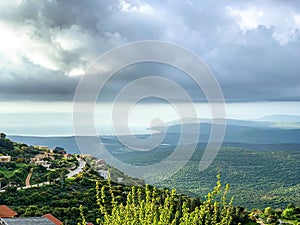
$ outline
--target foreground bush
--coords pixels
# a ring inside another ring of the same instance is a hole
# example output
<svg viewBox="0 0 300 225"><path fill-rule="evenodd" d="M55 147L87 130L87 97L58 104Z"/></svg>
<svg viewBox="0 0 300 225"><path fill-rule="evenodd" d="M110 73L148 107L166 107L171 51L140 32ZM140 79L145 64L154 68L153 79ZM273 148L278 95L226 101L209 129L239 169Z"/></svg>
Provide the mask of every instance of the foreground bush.
<svg viewBox="0 0 300 225"><path fill-rule="evenodd" d="M132 187L132 190L128 193L126 203L124 204L117 201L112 190L110 180L108 188L104 186L100 187L98 181L96 185L96 196L98 207L99 205L100 216L97 220L97 224L110 225L128 224L155 225L177 224L182 225L227 225L232 224L232 210L233 212L232 198L228 204L226 197L230 185L226 185L225 190L221 190L220 176L218 175L218 181L212 192L207 195L205 201L200 206L196 206L193 211L189 209L187 200L179 200L175 190L170 191L166 190L162 192L147 185L144 191L140 188ZM86 224L83 213L81 208L82 216L82 224ZM112 205L111 209L107 210L107 204Z"/></svg>

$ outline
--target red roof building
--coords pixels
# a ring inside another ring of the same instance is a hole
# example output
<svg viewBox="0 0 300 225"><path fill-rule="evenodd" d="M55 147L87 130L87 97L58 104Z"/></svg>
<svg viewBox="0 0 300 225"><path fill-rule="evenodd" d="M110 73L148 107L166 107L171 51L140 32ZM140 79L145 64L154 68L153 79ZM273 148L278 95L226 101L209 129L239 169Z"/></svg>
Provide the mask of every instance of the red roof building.
<svg viewBox="0 0 300 225"><path fill-rule="evenodd" d="M17 214L17 213L5 205L1 205L0 208L0 218L12 218L18 215Z"/></svg>
<svg viewBox="0 0 300 225"><path fill-rule="evenodd" d="M64 223L52 215L50 214L46 214L41 217L43 217L48 219L57 225L61 225Z"/></svg>

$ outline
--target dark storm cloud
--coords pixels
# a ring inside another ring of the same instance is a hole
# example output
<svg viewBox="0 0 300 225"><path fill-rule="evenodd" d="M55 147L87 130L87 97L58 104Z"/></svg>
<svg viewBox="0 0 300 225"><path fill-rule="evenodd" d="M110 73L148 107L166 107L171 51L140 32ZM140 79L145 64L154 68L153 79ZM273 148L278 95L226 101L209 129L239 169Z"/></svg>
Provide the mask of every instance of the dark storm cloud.
<svg viewBox="0 0 300 225"><path fill-rule="evenodd" d="M78 78L62 76L56 76L53 80L53 74L52 77L42 79L38 78L31 78L19 77L16 79L7 80L3 82L1 82L0 87L1 100L9 101L16 100L27 100L29 99L33 101L72 101L75 90L78 83Z"/></svg>
<svg viewBox="0 0 300 225"><path fill-rule="evenodd" d="M300 52L296 50L300 45L300 35L296 34L296 39L283 46L272 38L274 30L265 28L263 25L256 29L249 31L245 34L245 44L239 45L230 45L218 51L218 56L214 57L209 63L217 76L223 88L224 93L228 101L242 101L265 100L277 101L284 100L300 101L300 67L298 61L300 57Z"/></svg>
<svg viewBox="0 0 300 225"><path fill-rule="evenodd" d="M297 61L300 57L300 5L294 1L255 1L249 2L215 1L137 1L76 1L41 1L27 0L27 1L0 2L0 27L1 31L0 44L0 100L28 99L33 100L72 100L77 83L92 62L106 51L123 43L147 39L163 40L178 43L197 53L212 69L220 83L227 101L261 101L300 100L300 65ZM108 102L117 91L129 82L142 75L160 75L173 79L188 90L194 100L203 102L203 96L195 85L184 74L166 67L154 67L147 65L140 65L123 71L108 85L105 98ZM136 94L143 92L143 87L136 89ZM175 100L180 101L180 96L174 96Z"/></svg>

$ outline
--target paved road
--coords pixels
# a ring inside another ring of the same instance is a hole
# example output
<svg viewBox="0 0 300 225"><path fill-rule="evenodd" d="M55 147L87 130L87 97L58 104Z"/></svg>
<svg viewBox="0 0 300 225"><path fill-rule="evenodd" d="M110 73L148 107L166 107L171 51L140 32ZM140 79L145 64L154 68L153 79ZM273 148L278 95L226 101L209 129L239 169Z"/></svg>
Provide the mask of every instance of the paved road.
<svg viewBox="0 0 300 225"><path fill-rule="evenodd" d="M79 161L79 165L75 170L71 171L66 175L68 179L69 178L72 177L77 174L78 174L82 171L86 164L86 163L85 161L80 159Z"/></svg>
<svg viewBox="0 0 300 225"><path fill-rule="evenodd" d="M17 190L26 189L33 188L34 187L38 187L46 185L49 185L51 183L49 182L45 182L41 183L28 186L22 187L18 187Z"/></svg>
<svg viewBox="0 0 300 225"><path fill-rule="evenodd" d="M25 181L25 186L28 187L30 186L30 180L33 172L33 168L31 168L29 173Z"/></svg>

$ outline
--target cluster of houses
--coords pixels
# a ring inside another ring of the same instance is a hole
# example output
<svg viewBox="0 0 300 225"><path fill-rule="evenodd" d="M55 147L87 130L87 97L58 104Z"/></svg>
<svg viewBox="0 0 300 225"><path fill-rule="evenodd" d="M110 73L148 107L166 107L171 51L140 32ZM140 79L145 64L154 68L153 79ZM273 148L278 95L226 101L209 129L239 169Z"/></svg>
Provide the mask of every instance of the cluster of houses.
<svg viewBox="0 0 300 225"><path fill-rule="evenodd" d="M51 164L48 160L49 160L49 159L54 160L54 158L51 153L44 152L46 153L42 154L39 154L35 156L35 157L31 159L31 162L37 165L39 165L43 166L48 169L50 168ZM46 158L47 160L45 160Z"/></svg>
<svg viewBox="0 0 300 225"><path fill-rule="evenodd" d="M39 154L35 156L35 157L31 159L31 162L37 165L39 165L43 166L48 169L50 168L51 164L49 161L49 160L53 160L55 159L53 155L55 153L63 155L66 159L71 158L74 156L71 154L67 154L65 150L64 149L60 147L55 147L57 148L50 149L46 146L36 146L41 150L45 150L43 154ZM46 151L48 149L49 151Z"/></svg>
<svg viewBox="0 0 300 225"><path fill-rule="evenodd" d="M53 153L62 154L66 159L71 158L74 156L71 154L67 154L65 150L64 149L60 147L56 147L50 150L48 146L36 146L38 149L43 151L45 151L41 154L36 155L34 158L31 158L31 163L35 163L34 164L43 166L48 169L50 168L51 164L49 161L50 160L54 160ZM7 155L3 156L1 154L0 159L0 163L11 162L12 159L11 156Z"/></svg>
<svg viewBox="0 0 300 225"><path fill-rule="evenodd" d="M63 223L62 221L50 214L46 214L40 217L17 217L18 213L13 210L5 205L1 205L0 208L0 225L31 225L35 224L42 225L62 225ZM91 223L87 223L87 225L94 225Z"/></svg>
<svg viewBox="0 0 300 225"><path fill-rule="evenodd" d="M51 164L50 161L55 159L53 155L54 153L63 155L64 157L68 159L73 157L75 155L66 153L66 151L61 147L56 147L50 150L48 146L37 146L35 147L44 152L40 154L38 154L33 158L31 158L31 163L45 167L46 169L50 169ZM97 159L96 163L98 167L98 172L104 179L108 179L109 173L106 168L106 161L103 159ZM0 163L3 162L10 162L11 160L11 156L0 156ZM124 178L120 177L116 179L119 183L123 183L123 179ZM84 156L83 156L81 157L86 157Z"/></svg>
<svg viewBox="0 0 300 225"><path fill-rule="evenodd" d="M37 155L37 157L41 157L42 154L43 156L43 158L49 157L53 155L53 153L62 154L64 154L65 157L71 157L74 155L70 154L66 154L66 152L63 148L59 147L56 147L50 150L48 146L37 146L36 145L37 149L42 150L46 153ZM0 162L10 162L11 160L11 156L7 155L0 155Z"/></svg>

